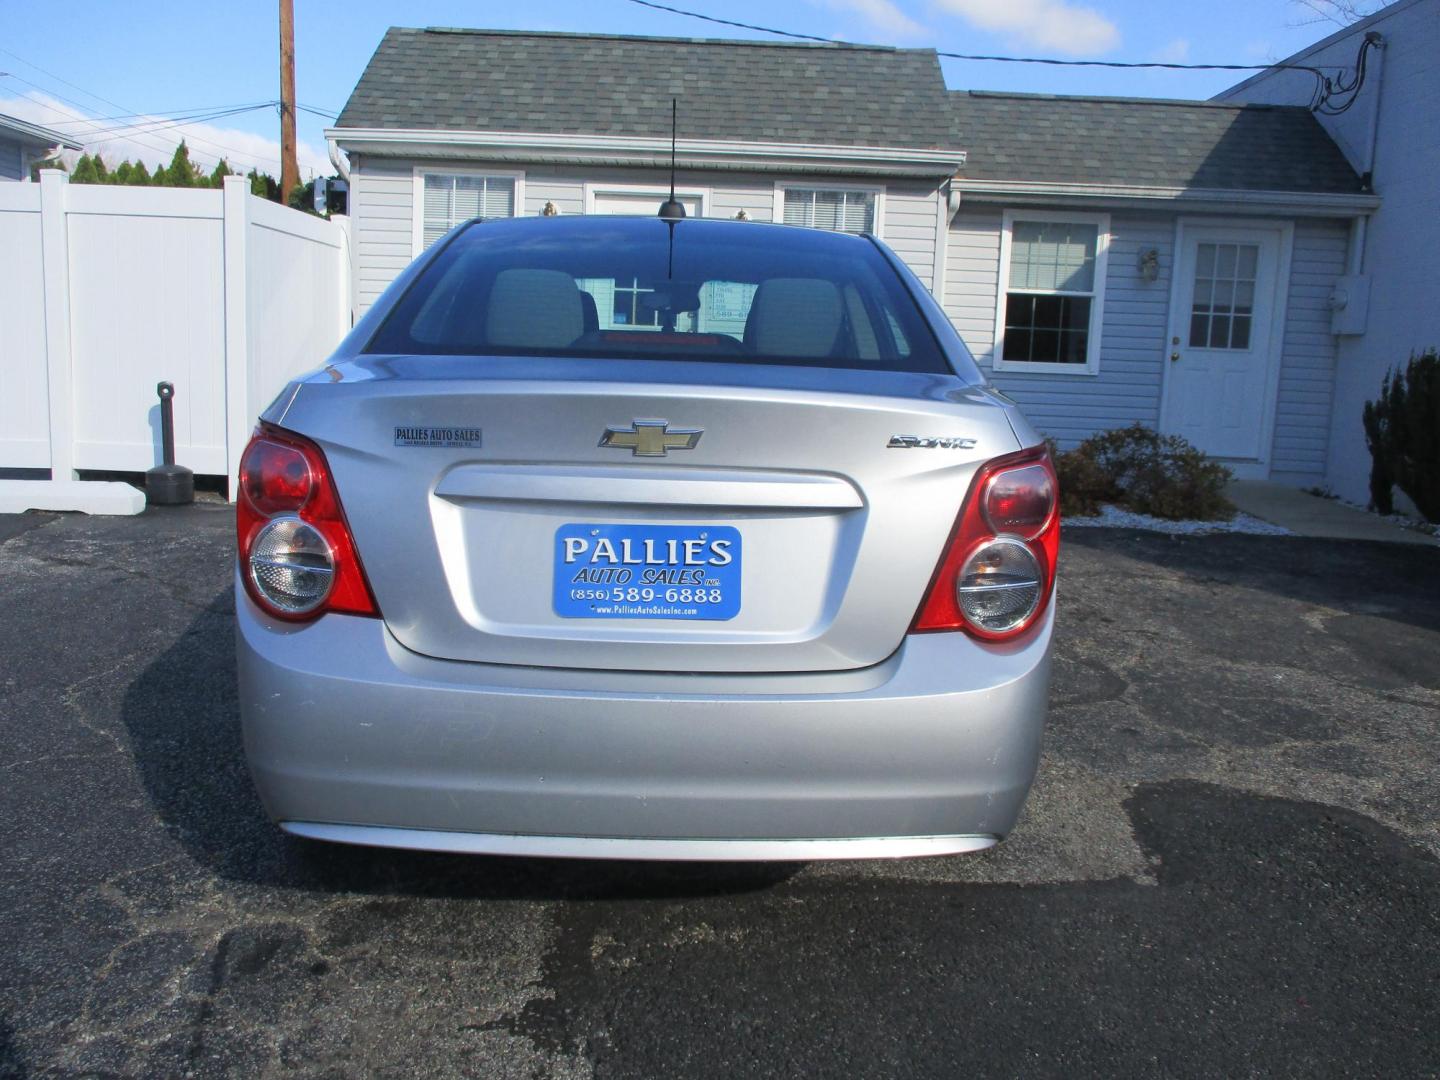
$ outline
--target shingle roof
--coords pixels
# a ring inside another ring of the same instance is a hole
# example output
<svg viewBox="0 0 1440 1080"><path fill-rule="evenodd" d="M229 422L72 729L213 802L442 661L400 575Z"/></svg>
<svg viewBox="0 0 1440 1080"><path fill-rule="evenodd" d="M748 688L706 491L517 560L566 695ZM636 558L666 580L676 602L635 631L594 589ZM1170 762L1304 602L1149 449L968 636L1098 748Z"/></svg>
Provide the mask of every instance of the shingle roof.
<svg viewBox="0 0 1440 1080"><path fill-rule="evenodd" d="M943 77L933 50L673 38L655 38L502 31L391 28L385 36L337 121L340 128L425 129L628 136L669 136L671 95L678 96L681 138L926 149L954 147Z"/></svg>
<svg viewBox="0 0 1440 1080"><path fill-rule="evenodd" d="M968 152L961 179L1319 193L1353 193L1363 191L1360 179L1308 108L1287 106L1234 105L1221 103L956 91L949 94L957 144Z"/></svg>

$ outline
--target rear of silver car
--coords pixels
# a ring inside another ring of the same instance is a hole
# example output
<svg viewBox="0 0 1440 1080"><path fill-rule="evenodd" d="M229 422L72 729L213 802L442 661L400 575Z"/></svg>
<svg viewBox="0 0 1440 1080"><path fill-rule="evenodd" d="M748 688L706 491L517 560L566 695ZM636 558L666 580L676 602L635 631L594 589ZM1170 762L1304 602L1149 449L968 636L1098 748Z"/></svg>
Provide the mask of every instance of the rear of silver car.
<svg viewBox="0 0 1440 1080"><path fill-rule="evenodd" d="M242 478L237 602L242 716L251 769L268 811L289 832L321 839L456 851L621 858L796 859L951 853L987 847L1012 829L1036 770L1048 682L1055 540L1054 479L1036 437L1013 407L979 384L953 333L886 253L862 256L895 275L888 295L915 297L887 331L841 288L832 309L815 285L723 284L750 305L734 358L730 335L705 330L724 318L714 280L681 289L645 330L588 312L537 248L537 223L519 224L495 249L523 253L488 279L487 345L424 352L426 261L408 271L321 372L291 386L267 413ZM787 238L799 230L686 221L673 231L691 244L751 244L745 229ZM907 370L897 342L931 333L946 369ZM664 224L613 224L619 239L580 232L572 244L641 243L624 231ZM577 270L571 280L611 304L623 303ZM396 318L412 327L404 352L392 347ZM446 271L431 267L431 296L444 298ZM835 362L842 332L859 361Z"/></svg>

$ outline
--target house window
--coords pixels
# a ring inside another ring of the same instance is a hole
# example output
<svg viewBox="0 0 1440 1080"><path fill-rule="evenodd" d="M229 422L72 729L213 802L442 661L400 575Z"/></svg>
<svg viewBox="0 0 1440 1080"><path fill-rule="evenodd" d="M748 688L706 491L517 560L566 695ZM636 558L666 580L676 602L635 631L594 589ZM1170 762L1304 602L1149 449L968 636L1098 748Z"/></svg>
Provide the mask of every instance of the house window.
<svg viewBox="0 0 1440 1080"><path fill-rule="evenodd" d="M642 296L654 293L654 289L641 286L639 279L632 277L628 284L616 283L613 289L613 298L611 326L646 327L660 327L660 322L658 312L642 305Z"/></svg>
<svg viewBox="0 0 1440 1080"><path fill-rule="evenodd" d="M487 219L514 217L516 198L516 180L512 177L458 174L424 173L423 178L423 215L421 231L421 250L427 248L454 226L473 218Z"/></svg>
<svg viewBox="0 0 1440 1080"><path fill-rule="evenodd" d="M852 190L829 190L786 188L783 192L783 223L835 231L855 233L875 232L876 196L874 191Z"/></svg>
<svg viewBox="0 0 1440 1080"><path fill-rule="evenodd" d="M1195 348L1245 350L1249 348L1253 320L1259 248L1256 244L1200 242L1196 249L1196 271L1188 346Z"/></svg>
<svg viewBox="0 0 1440 1080"><path fill-rule="evenodd" d="M994 369L998 370L1068 373L1095 373L1098 369L1100 322L1108 241L1108 221L1104 215L1053 215L1007 211L1004 223Z"/></svg>

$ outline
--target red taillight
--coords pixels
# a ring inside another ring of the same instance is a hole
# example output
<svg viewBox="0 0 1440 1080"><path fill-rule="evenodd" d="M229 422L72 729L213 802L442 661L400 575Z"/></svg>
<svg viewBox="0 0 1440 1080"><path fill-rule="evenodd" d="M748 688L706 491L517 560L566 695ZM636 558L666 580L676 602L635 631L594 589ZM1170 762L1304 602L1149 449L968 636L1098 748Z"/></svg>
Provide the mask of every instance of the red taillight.
<svg viewBox="0 0 1440 1080"><path fill-rule="evenodd" d="M314 476L305 452L295 446L256 434L242 457L239 478L243 496L257 512L267 516L288 511L298 511L308 499L314 486Z"/></svg>
<svg viewBox="0 0 1440 1080"><path fill-rule="evenodd" d="M1056 484L1051 468L1046 464L1037 463L1026 466L1007 468L991 473L983 489L982 510L986 522L996 534L1014 534L1030 540L1047 526L1056 507Z"/></svg>
<svg viewBox="0 0 1440 1080"><path fill-rule="evenodd" d="M237 535L241 577L251 598L270 616L293 621L311 620L328 611L378 617L378 612L323 453L310 439L264 424L254 434L241 459L237 505Z"/></svg>
<svg viewBox="0 0 1440 1080"><path fill-rule="evenodd" d="M1059 538L1058 484L1048 451L1043 445L988 461L978 470L912 628L912 632L963 630L984 641L1003 641L1022 635L1039 620L1053 595Z"/></svg>

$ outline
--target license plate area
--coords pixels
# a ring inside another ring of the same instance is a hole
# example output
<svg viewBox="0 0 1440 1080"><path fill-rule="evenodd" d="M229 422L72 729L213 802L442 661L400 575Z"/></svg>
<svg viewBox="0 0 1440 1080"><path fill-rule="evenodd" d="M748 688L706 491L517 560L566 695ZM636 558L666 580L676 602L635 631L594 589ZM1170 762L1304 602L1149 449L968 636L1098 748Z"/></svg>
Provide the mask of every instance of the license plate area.
<svg viewBox="0 0 1440 1080"><path fill-rule="evenodd" d="M590 523L568 523L556 529L554 550L553 609L563 618L698 620L722 621L734 618L741 611L741 534L734 527L707 525L646 525Z"/></svg>

